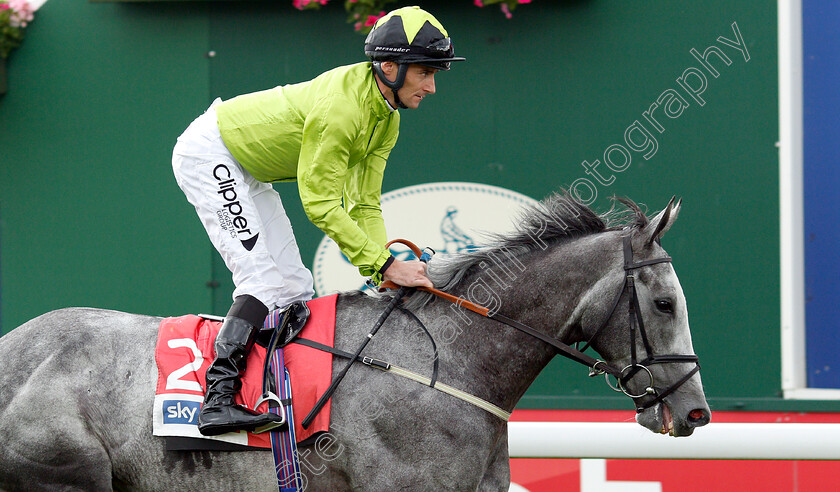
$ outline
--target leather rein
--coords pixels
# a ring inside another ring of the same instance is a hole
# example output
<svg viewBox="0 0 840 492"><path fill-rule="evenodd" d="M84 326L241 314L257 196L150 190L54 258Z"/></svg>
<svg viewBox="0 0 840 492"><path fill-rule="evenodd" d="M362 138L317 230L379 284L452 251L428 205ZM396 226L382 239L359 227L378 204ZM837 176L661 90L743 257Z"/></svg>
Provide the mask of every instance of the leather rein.
<svg viewBox="0 0 840 492"><path fill-rule="evenodd" d="M675 391L700 370L699 359L696 355L671 354L663 355L654 355L645 329L635 285L634 271L638 268L673 261L670 256L634 262L630 236L623 236L623 246L625 278L622 288L615 298L612 309L600 326L580 350L562 342L518 321L498 313L461 297L447 293L435 288L419 287L415 289L427 292L489 319L502 323L540 340L553 348L556 353L590 368L589 376L605 375L607 383L614 391L621 392L635 400L648 396L653 396L650 400L636 405L636 412L640 413L660 402ZM630 334L631 360L630 364L621 369L611 365L603 360L594 358L584 353L602 332L619 306L620 301L625 292L629 293L628 309ZM662 390L655 389L653 375L648 366L662 363L695 363L694 367L679 380ZM648 374L649 382L642 394L633 394L626 389L627 382L642 371ZM639 332L646 355L646 359L638 360L636 345L636 331ZM410 248L419 259L422 254L417 246L407 240L397 239L387 244L400 243ZM387 280L381 287L387 289L400 287ZM610 381L609 376L613 376L617 380L614 386Z"/></svg>

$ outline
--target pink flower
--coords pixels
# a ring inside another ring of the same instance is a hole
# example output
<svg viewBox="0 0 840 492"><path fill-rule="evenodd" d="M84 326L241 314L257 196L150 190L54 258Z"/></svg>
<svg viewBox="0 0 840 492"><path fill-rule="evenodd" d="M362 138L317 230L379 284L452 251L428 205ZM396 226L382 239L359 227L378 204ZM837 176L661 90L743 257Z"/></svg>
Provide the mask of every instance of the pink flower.
<svg viewBox="0 0 840 492"><path fill-rule="evenodd" d="M293 6L301 11L311 5L313 6L317 6L317 4L323 5L327 4L329 0L293 0Z"/></svg>
<svg viewBox="0 0 840 492"><path fill-rule="evenodd" d="M357 31L361 31L363 26L363 23L361 22L356 22L354 25L355 30Z"/></svg>
<svg viewBox="0 0 840 492"><path fill-rule="evenodd" d="M480 7L484 7L482 0L474 0L474 5Z"/></svg>
<svg viewBox="0 0 840 492"><path fill-rule="evenodd" d="M0 3L0 11L5 10L11 9L10 8L10 6L6 3Z"/></svg>
<svg viewBox="0 0 840 492"><path fill-rule="evenodd" d="M8 7L12 10L12 14L10 17L10 24L14 27L20 26L21 27L26 27L28 23L34 19L33 11L27 0L8 0Z"/></svg>
<svg viewBox="0 0 840 492"><path fill-rule="evenodd" d="M531 0L519 0L518 3L520 4L524 4L531 3Z"/></svg>
<svg viewBox="0 0 840 492"><path fill-rule="evenodd" d="M512 14L509 9L508 5L506 3L502 3L501 5L501 9L502 11L505 15L507 19L508 19L512 18Z"/></svg>
<svg viewBox="0 0 840 492"><path fill-rule="evenodd" d="M386 13L385 11L381 11L378 15L372 15L368 16L368 17L364 24L365 27L370 27L374 25L378 19L379 19L385 15Z"/></svg>

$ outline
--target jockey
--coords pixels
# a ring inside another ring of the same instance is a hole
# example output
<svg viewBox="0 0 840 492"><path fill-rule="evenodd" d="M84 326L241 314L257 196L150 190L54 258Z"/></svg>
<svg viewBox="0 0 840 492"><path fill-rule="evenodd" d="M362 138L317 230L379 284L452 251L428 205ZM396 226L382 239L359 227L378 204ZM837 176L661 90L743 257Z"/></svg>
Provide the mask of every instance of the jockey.
<svg viewBox="0 0 840 492"><path fill-rule="evenodd" d="M433 286L425 274L425 265L418 261L397 261L384 246L387 238L380 206L381 187L386 161L397 140L400 116L396 108L417 108L424 97L435 92L434 74L465 58L455 57L448 33L436 18L418 7L406 7L392 11L377 21L365 42L365 53L371 61L332 69L309 81L243 95L223 102L218 99L178 137L173 154L173 168L177 183L194 207L213 244L233 274L234 300L215 341L215 359L206 373L206 395L198 419L198 429L205 436L240 430L263 432L279 425L279 416L254 412L234 403L256 333L271 309L311 299L314 294L312 274L303 265L292 229L279 196L270 183L296 180L303 208L308 218L339 246L341 252L365 275L377 282L388 279L401 286Z"/></svg>

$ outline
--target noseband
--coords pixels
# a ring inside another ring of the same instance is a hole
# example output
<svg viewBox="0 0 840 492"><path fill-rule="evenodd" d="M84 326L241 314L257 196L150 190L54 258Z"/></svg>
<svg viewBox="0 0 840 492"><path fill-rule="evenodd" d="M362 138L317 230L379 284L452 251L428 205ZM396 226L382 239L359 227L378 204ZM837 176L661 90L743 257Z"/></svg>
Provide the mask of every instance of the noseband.
<svg viewBox="0 0 840 492"><path fill-rule="evenodd" d="M624 393L635 401L648 396L654 397L640 404L636 401L636 412L640 413L662 401L666 397L674 392L700 370L699 359L696 355L670 354L666 355L654 355L644 325L635 284L634 272L637 268L673 261L669 256L641 261L634 263L631 239L629 235L623 237L623 244L625 279L621 290L616 297L612 309L607 317L585 344L583 348L579 350L513 319L497 313L491 313L489 309L464 299L433 288L420 287L416 289L429 292L483 316L495 320L519 330L552 346L558 354L590 367L590 376L605 375L608 385L615 391ZM628 292L629 327L631 354L631 362L621 370L600 359L596 359L584 353L601 333L617 310L624 292ZM662 390L657 389L649 366L663 363L694 363L695 367L679 380ZM627 382L640 372L648 373L649 383L642 394L634 395L626 388ZM646 359L638 360L636 346L637 330L641 339L646 355ZM409 241L399 239L392 242L399 242L409 247L420 258L419 248ZM617 379L614 386L610 381L610 375Z"/></svg>

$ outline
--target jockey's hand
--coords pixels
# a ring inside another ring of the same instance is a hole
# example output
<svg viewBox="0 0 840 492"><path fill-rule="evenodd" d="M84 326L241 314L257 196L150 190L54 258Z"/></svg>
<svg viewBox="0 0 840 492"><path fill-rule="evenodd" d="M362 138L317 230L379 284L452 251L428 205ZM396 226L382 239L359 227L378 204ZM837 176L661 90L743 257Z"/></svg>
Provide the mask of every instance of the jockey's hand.
<svg viewBox="0 0 840 492"><path fill-rule="evenodd" d="M383 279L391 281L398 285L408 287L418 287L422 286L431 288L435 287L426 275L426 264L417 260L407 261L403 261L395 260L383 273Z"/></svg>

